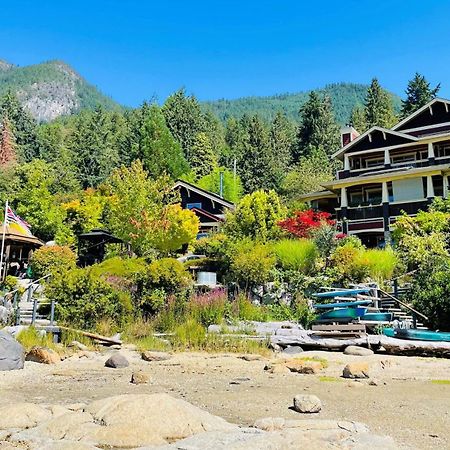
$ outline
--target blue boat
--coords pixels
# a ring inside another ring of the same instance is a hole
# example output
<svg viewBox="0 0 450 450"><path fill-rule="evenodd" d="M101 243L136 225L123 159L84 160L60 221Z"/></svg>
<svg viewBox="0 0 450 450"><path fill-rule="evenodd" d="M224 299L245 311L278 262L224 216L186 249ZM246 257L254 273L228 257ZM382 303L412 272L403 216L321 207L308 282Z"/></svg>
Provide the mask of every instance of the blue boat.
<svg viewBox="0 0 450 450"><path fill-rule="evenodd" d="M390 337L401 339L412 340L431 341L446 342L450 342L450 332L440 332L427 330L411 329L387 328L383 328L383 334Z"/></svg>
<svg viewBox="0 0 450 450"><path fill-rule="evenodd" d="M316 293L312 294L316 297L323 298L332 298L342 296L354 296L360 294L366 294L370 292L372 290L369 288L357 288L359 289L354 289L340 290Z"/></svg>
<svg viewBox="0 0 450 450"><path fill-rule="evenodd" d="M356 319L362 316L367 313L367 308L359 307L355 307L351 308L341 308L333 309L322 314L318 318L319 321L324 320L337 320L335 321L344 320L351 320Z"/></svg>
<svg viewBox="0 0 450 450"><path fill-rule="evenodd" d="M361 320L366 321L387 322L391 322L393 319L393 313L385 312L370 312L365 314L365 315L361 317Z"/></svg>
<svg viewBox="0 0 450 450"><path fill-rule="evenodd" d="M368 305L372 303L372 301L370 300L358 300L356 301L343 302L333 303L315 304L314 303L313 308L318 309L330 309L337 308L354 307Z"/></svg>

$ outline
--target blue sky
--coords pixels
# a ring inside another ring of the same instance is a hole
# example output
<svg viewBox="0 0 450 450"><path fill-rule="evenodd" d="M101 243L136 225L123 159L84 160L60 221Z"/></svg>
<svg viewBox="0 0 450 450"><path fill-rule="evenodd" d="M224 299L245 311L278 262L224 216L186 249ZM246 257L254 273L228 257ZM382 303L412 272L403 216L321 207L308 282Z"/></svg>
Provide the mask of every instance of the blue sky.
<svg viewBox="0 0 450 450"><path fill-rule="evenodd" d="M442 82L441 96L450 97L450 25L450 1L403 1L276 1L254 0L202 1L143 1L132 0L12 1L0 0L1 11L0 40L0 58L18 65L28 65L51 59L61 59L70 64L89 81L121 103L134 106L155 95L160 102L181 85L201 99L231 98L300 91L323 86L328 83L343 81L368 83L373 76L377 76L384 87L400 94L415 71L421 72L433 83Z"/></svg>

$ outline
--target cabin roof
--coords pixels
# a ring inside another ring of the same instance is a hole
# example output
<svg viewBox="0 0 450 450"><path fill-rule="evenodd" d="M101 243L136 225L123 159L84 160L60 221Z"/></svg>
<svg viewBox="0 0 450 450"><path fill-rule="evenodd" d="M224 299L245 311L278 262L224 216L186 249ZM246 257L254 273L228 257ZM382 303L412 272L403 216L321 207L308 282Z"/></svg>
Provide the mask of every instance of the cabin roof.
<svg viewBox="0 0 450 450"><path fill-rule="evenodd" d="M372 142L372 135L376 133L382 133L383 137L386 142L386 146L388 146L387 136L394 136L397 140L400 138L407 142L414 142L419 139L415 137L402 132L397 131L390 129L374 126L339 150L332 155L333 158L340 158L344 154L354 147L366 140Z"/></svg>
<svg viewBox="0 0 450 450"><path fill-rule="evenodd" d="M400 131L423 126L432 125L438 123L445 123L441 119L446 116L445 122L450 121L450 101L442 98L435 98L402 120L391 129ZM433 119L433 108L437 105L443 106L442 114Z"/></svg>
<svg viewBox="0 0 450 450"><path fill-rule="evenodd" d="M44 245L44 242L39 239L33 235L27 235L19 233L19 232L7 225L5 231L5 241L11 241L19 243L27 244L31 244L39 247ZM4 225L0 225L0 233L3 237Z"/></svg>
<svg viewBox="0 0 450 450"><path fill-rule="evenodd" d="M229 209L234 209L235 206L234 203L228 201L216 194L212 192L203 189L197 186L183 180L177 180L177 181L172 189L176 189L180 187L184 187L184 188L192 191L197 193L218 203Z"/></svg>
<svg viewBox="0 0 450 450"><path fill-rule="evenodd" d="M80 240L84 240L94 242L101 241L105 243L124 243L123 240L113 235L109 231L102 229L94 229L89 232L80 234L78 237Z"/></svg>

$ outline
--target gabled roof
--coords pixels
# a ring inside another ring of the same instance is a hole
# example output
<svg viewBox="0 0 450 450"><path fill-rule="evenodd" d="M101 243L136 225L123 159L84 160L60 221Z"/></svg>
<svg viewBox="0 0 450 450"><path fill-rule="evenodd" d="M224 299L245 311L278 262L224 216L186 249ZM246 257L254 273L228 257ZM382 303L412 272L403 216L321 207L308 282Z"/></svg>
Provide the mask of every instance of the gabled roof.
<svg viewBox="0 0 450 450"><path fill-rule="evenodd" d="M332 155L332 158L336 158L341 156L353 147L365 139L371 139L371 135L375 132L381 132L384 136L389 135L402 138L411 142L419 140L415 137L402 132L395 131L391 129L383 128L378 126L374 126L339 150Z"/></svg>
<svg viewBox="0 0 450 450"><path fill-rule="evenodd" d="M228 201L216 194L212 192L203 189L199 187L187 182L183 180L177 180L173 188L174 189L181 187L190 190L206 197L220 204L229 209L234 209L235 205L231 202Z"/></svg>
<svg viewBox="0 0 450 450"><path fill-rule="evenodd" d="M210 213L203 209L199 208L191 208L190 210L194 212L200 216L203 216L214 221L221 222L224 220L222 218Z"/></svg>
<svg viewBox="0 0 450 450"><path fill-rule="evenodd" d="M392 130L397 130L401 128L406 129L405 126L410 122L426 112L428 112L432 106L439 103L445 105L446 112L450 111L449 105L450 107L450 101L445 99L439 98L435 98L402 120L393 127L392 126Z"/></svg>

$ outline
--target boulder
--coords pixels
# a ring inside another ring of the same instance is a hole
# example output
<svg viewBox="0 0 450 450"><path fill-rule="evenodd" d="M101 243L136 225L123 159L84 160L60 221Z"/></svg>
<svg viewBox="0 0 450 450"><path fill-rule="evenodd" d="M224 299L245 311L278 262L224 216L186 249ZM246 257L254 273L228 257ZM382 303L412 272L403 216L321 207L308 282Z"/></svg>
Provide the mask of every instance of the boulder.
<svg viewBox="0 0 450 450"><path fill-rule="evenodd" d="M298 360L294 360L286 362L286 367L292 372L304 374L315 374L321 371L323 367L322 363L318 361Z"/></svg>
<svg viewBox="0 0 450 450"><path fill-rule="evenodd" d="M359 363L351 363L346 365L343 370L343 375L341 375L345 378L369 378L369 366L367 362L363 362Z"/></svg>
<svg viewBox="0 0 450 450"><path fill-rule="evenodd" d="M298 412L303 413L318 413L322 409L322 405L320 400L317 396L313 395L304 395L296 395L293 400L293 409Z"/></svg>
<svg viewBox="0 0 450 450"><path fill-rule="evenodd" d="M0 330L0 371L13 370L22 369L24 365L24 349L21 344L16 341L12 335L5 331Z"/></svg>
<svg viewBox="0 0 450 450"><path fill-rule="evenodd" d="M270 373L275 374L284 374L292 372L287 368L285 364L280 362L281 363L276 363L270 364L265 366L264 369Z"/></svg>
<svg viewBox="0 0 450 450"><path fill-rule="evenodd" d="M120 395L93 402L84 409L93 416L95 424L100 422L103 426L95 431L91 436L93 442L102 447L123 447L127 448L148 445L159 445L185 438L194 434L209 431L227 431L237 429L236 425L230 424L223 419L212 415L183 400L174 398L166 393L146 395Z"/></svg>
<svg viewBox="0 0 450 450"><path fill-rule="evenodd" d="M26 356L26 361L31 361L39 363L48 364L54 364L61 361L61 359L57 352L49 348L45 347L33 346Z"/></svg>
<svg viewBox="0 0 450 450"><path fill-rule="evenodd" d="M105 363L105 367L116 368L124 368L129 366L129 363L126 357L119 353L114 353Z"/></svg>
<svg viewBox="0 0 450 450"><path fill-rule="evenodd" d="M142 352L141 356L143 360L148 362L159 361L163 361L167 360L171 358L170 354L166 352L152 351L146 351Z"/></svg>
<svg viewBox="0 0 450 450"><path fill-rule="evenodd" d="M303 349L299 346L287 346L281 353L284 355L296 355L303 352Z"/></svg>
<svg viewBox="0 0 450 450"><path fill-rule="evenodd" d="M151 380L150 379L149 375L142 371L135 371L137 372L133 372L131 378L130 382L133 384L145 384L149 382Z"/></svg>
<svg viewBox="0 0 450 450"><path fill-rule="evenodd" d="M52 413L48 410L38 405L23 402L11 405L5 405L0 407L0 430L13 429L15 428L20 429L34 427L41 422L49 419L52 417Z"/></svg>
<svg viewBox="0 0 450 450"><path fill-rule="evenodd" d="M253 354L247 354L240 357L240 358L246 361L254 361L263 360L263 358L261 355Z"/></svg>
<svg viewBox="0 0 450 450"><path fill-rule="evenodd" d="M284 428L287 421L283 418L275 417L266 417L268 418L264 418L256 420L253 426L261 430L267 431L271 431L280 430Z"/></svg>
<svg viewBox="0 0 450 450"><path fill-rule="evenodd" d="M344 354L348 355L359 356L369 356L374 354L374 352L370 349L364 347L356 346L347 346L344 351Z"/></svg>

